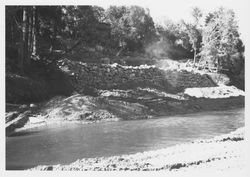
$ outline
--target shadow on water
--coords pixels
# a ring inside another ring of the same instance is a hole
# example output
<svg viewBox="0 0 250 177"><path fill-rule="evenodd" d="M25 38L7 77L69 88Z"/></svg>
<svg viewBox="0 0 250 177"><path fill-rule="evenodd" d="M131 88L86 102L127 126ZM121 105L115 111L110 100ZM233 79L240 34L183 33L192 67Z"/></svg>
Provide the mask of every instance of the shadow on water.
<svg viewBox="0 0 250 177"><path fill-rule="evenodd" d="M7 135L7 137L15 137L28 136L32 136L40 132L38 131L22 131L18 132L15 132Z"/></svg>
<svg viewBox="0 0 250 177"><path fill-rule="evenodd" d="M27 166L6 166L6 170L17 171L23 170L27 168ZM29 168L29 167L28 166L28 168Z"/></svg>

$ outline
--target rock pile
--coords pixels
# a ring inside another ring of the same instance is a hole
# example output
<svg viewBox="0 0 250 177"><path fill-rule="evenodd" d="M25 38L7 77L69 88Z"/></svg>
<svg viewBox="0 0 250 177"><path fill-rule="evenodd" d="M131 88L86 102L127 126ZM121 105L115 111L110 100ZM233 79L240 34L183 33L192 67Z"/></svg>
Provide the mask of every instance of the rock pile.
<svg viewBox="0 0 250 177"><path fill-rule="evenodd" d="M201 98L207 98L214 99L223 98L236 97L241 96L245 96L245 95L244 91L241 90L236 88L235 86L221 86L217 87L213 87L193 88L189 88L185 89L184 94L186 94L192 97Z"/></svg>
<svg viewBox="0 0 250 177"><path fill-rule="evenodd" d="M70 75L73 81L75 90L83 94L86 88L105 89L107 90L112 89L132 89L138 87L146 88L144 87L154 88L165 91L170 93L174 93L182 91L186 88L191 87L212 87L216 85L208 75L204 75L196 74L186 71L162 70L154 66L143 65L135 67L129 66L124 66L117 64L99 64L76 62L65 59L59 61L58 64L59 68Z"/></svg>

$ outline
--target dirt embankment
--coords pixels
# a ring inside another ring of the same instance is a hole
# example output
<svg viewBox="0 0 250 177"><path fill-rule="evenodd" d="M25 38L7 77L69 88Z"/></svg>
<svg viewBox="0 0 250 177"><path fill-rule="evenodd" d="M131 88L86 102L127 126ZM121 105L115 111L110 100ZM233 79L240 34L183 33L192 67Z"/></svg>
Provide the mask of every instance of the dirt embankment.
<svg viewBox="0 0 250 177"><path fill-rule="evenodd" d="M154 89L136 88L138 89L126 90L99 90L97 97L88 96L81 94L75 94L70 97L61 97L63 96L56 97L47 102L41 104L36 107L32 108L21 109L20 112L12 111L6 113L6 125L10 124L11 121L18 120L7 127L7 132L10 133L17 128L22 128L16 130L21 130L27 128L31 128L35 126L40 126L48 124L76 122L81 123L91 123L103 121L131 120L136 119L144 119L155 118L161 116L167 116L205 111L214 111L232 109L242 107L244 107L244 96L231 97L225 98L197 98L184 94L171 94Z"/></svg>
<svg viewBox="0 0 250 177"><path fill-rule="evenodd" d="M171 70L163 70L150 66L143 66L133 67L117 65L93 65L71 62L66 60L58 66L71 79L68 83L73 84L73 88L76 90L74 94L68 97L64 96L58 96L44 102L35 105L31 104L20 109L10 109L7 104L6 121L6 127L8 134L17 128L38 126L60 122L73 122L90 123L102 121L145 119L161 116L166 116L212 110L223 110L244 107L244 92L237 89L235 87L223 86L218 87L212 79L207 75L185 71Z"/></svg>
<svg viewBox="0 0 250 177"><path fill-rule="evenodd" d="M29 170L49 170L84 171L155 171L164 170L170 172L198 172L204 170L211 171L229 171L231 170L240 172L245 168L244 159L244 129L241 128L229 134L216 137L212 139L204 140L198 140L191 143L178 145L164 149L157 150L128 155L82 159L67 165L39 166Z"/></svg>

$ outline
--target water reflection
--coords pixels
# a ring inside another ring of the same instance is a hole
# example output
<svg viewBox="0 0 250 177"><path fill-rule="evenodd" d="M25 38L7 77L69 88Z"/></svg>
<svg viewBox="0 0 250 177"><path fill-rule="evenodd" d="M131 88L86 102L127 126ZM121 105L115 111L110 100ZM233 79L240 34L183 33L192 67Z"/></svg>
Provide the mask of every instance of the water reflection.
<svg viewBox="0 0 250 177"><path fill-rule="evenodd" d="M8 137L6 140L6 159L7 169L24 169L43 164L59 164L70 163L78 159L101 156L107 156L133 153L163 148L177 144L190 141L199 138L210 138L216 135L230 132L240 127L244 126L244 109L239 109L235 110L218 112L210 112L193 114L182 116L168 117L149 120L138 120L130 121L110 122L85 125L73 124L50 128L37 129L35 133L29 132L24 133L19 136Z"/></svg>

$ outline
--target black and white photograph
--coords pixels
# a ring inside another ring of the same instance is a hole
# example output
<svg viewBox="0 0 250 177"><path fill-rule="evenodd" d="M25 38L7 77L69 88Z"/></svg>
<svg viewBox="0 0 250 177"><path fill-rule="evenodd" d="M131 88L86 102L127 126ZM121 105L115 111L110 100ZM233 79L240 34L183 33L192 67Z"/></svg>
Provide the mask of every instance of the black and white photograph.
<svg viewBox="0 0 250 177"><path fill-rule="evenodd" d="M248 162L246 136L247 108L245 102L247 83L245 71L247 54L247 37L249 21L250 2L246 0L230 1L160 0L147 0L145 1L92 1L77 1L70 4L58 1L38 4L34 1L27 3L6 1L2 6L2 45L1 77L3 97L1 97L3 114L2 130L3 168L4 172L29 171L86 171L81 173L97 171L104 172L118 171L126 173L130 171L139 172L146 171L153 172L160 171L167 175L184 174L198 174L204 176L210 173L235 174L240 177L247 176Z"/></svg>

